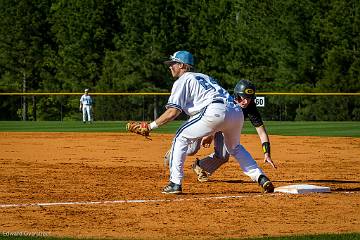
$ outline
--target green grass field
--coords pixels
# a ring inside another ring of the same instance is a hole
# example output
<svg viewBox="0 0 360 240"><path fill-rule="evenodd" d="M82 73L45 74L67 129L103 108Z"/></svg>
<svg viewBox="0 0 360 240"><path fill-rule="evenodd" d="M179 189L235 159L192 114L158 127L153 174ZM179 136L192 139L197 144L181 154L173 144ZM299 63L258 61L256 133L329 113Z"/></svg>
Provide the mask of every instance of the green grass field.
<svg viewBox="0 0 360 240"><path fill-rule="evenodd" d="M274 237L256 238L250 238L246 240L359 240L360 238L360 233L350 233L348 234L324 234L318 235L300 236L280 237Z"/></svg>
<svg viewBox="0 0 360 240"><path fill-rule="evenodd" d="M126 122L118 121L98 121L91 124L83 124L82 122L68 121L58 122L60 121L40 121L36 122L26 121L0 121L0 131L5 132L126 132L125 126ZM360 137L360 122L290 122L268 121L265 122L267 130L270 135L304 136L331 136L354 137ZM155 132L160 133L175 133L177 129L181 124L181 121L174 121L153 131ZM256 131L249 121L246 121L244 126L243 133L246 134L256 134Z"/></svg>

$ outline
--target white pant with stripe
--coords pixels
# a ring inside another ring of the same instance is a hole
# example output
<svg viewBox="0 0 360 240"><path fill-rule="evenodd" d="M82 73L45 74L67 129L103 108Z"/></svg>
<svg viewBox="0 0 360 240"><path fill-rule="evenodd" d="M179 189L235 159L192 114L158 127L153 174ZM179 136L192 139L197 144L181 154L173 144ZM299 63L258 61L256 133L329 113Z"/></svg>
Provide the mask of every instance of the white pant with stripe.
<svg viewBox="0 0 360 240"><path fill-rule="evenodd" d="M198 165L209 174L211 175L219 168L224 164L228 162L230 156L226 149L224 145L224 138L222 132L216 132L214 136L213 142L214 146L214 152L207 156L206 156L198 161ZM190 145L188 149L187 154L189 156L195 155L200 149L201 147L201 139L199 139L199 140ZM244 151L246 151L245 148Z"/></svg>
<svg viewBox="0 0 360 240"><path fill-rule="evenodd" d="M247 175L254 181L257 181L259 177L263 172L258 166L256 162L240 143L240 136L243 125L244 119L243 113L240 107L233 104L228 105L221 103L212 103L201 111L200 113L192 117L179 128L173 140L169 164L170 170L170 181L177 184L182 184L184 173L184 165L189 145L205 136L221 131L224 136L224 143L227 151L231 155L235 157L243 171Z"/></svg>

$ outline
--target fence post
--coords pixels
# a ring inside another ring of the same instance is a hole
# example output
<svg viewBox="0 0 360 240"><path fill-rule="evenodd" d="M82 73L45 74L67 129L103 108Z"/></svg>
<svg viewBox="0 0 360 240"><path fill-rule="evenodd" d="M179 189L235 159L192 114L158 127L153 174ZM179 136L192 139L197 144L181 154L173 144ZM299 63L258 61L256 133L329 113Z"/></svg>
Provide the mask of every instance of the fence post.
<svg viewBox="0 0 360 240"><path fill-rule="evenodd" d="M154 99L154 113L153 111L154 116L154 120L158 118L158 110L157 112L158 105L157 101L157 97L155 94Z"/></svg>

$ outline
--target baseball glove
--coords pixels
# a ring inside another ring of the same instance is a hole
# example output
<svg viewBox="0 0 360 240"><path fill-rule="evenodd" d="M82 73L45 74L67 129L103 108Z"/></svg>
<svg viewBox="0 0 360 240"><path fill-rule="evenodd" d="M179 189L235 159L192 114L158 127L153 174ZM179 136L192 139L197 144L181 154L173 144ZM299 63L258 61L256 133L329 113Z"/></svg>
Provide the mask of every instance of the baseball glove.
<svg viewBox="0 0 360 240"><path fill-rule="evenodd" d="M131 121L126 124L126 130L129 132L135 133L144 136L149 136L150 131L149 126L150 125L146 122L135 122Z"/></svg>

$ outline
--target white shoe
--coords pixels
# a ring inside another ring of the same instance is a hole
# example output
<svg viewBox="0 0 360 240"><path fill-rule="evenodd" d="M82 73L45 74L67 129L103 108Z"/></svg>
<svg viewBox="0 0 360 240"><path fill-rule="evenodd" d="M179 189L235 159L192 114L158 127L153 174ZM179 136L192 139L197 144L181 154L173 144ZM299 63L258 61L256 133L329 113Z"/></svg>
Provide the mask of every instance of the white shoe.
<svg viewBox="0 0 360 240"><path fill-rule="evenodd" d="M209 179L210 174L208 173L199 166L199 159L198 159L193 163L192 167L193 171L197 174L197 180L200 182L207 182Z"/></svg>

